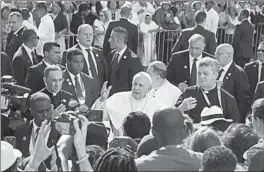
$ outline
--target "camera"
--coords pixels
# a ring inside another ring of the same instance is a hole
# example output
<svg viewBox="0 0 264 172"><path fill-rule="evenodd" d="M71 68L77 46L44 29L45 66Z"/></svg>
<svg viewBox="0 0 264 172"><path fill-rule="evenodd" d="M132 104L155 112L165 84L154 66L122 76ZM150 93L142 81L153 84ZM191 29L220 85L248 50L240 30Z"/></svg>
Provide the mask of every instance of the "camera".
<svg viewBox="0 0 264 172"><path fill-rule="evenodd" d="M2 76L1 80L2 84L2 90L1 95L2 95L9 99L9 101L8 108L12 110L13 111L20 110L23 112L25 112L27 108L27 99L31 90L31 89L17 85L16 82L12 76L4 75L6 76Z"/></svg>
<svg viewBox="0 0 264 172"><path fill-rule="evenodd" d="M56 130L61 134L70 135L74 135L75 133L75 129L73 123L73 121L77 118L77 114L76 116L75 112L71 111L68 111L63 113L59 116L58 116L52 120L53 128L54 126ZM79 124L80 126L80 121Z"/></svg>

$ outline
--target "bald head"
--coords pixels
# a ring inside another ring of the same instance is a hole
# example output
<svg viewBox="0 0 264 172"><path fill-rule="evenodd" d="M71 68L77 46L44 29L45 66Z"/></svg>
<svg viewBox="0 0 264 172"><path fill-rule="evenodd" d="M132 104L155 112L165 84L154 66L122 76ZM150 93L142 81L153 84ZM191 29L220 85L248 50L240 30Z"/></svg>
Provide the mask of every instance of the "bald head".
<svg viewBox="0 0 264 172"><path fill-rule="evenodd" d="M151 78L149 74L145 72L139 72L133 77L132 86L132 95L136 100L140 100L140 99L144 98L151 89L152 88L151 85L152 83Z"/></svg>
<svg viewBox="0 0 264 172"><path fill-rule="evenodd" d="M229 44L225 44L227 43L223 44L220 44L216 49L215 56L219 63L222 67L233 61L234 51L233 47Z"/></svg>

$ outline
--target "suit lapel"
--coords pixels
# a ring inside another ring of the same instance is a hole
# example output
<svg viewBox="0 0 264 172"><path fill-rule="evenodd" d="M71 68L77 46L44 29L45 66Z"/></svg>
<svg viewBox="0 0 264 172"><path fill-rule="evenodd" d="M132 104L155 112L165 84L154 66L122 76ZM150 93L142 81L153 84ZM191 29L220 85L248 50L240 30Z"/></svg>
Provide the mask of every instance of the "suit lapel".
<svg viewBox="0 0 264 172"><path fill-rule="evenodd" d="M189 52L188 54L189 50L186 54L186 55L183 59L183 67L185 72L184 72L186 75L185 79L186 77L187 79L188 84L190 81L190 67L189 56Z"/></svg>
<svg viewBox="0 0 264 172"><path fill-rule="evenodd" d="M77 97L74 85L73 86L73 81L71 79L70 75L66 69L63 73L64 76L62 77L64 77L65 87L68 87L68 89L64 91L71 90L68 92L73 93L73 96L77 98Z"/></svg>
<svg viewBox="0 0 264 172"><path fill-rule="evenodd" d="M28 66L30 66L34 65L31 60L27 52L24 47L25 46L21 46L21 50L23 55L23 57L25 60L26 62L27 60Z"/></svg>
<svg viewBox="0 0 264 172"><path fill-rule="evenodd" d="M225 74L223 81L224 86L226 82L229 82L227 81L231 79L230 78L232 75L235 68L235 66L234 62L233 62Z"/></svg>
<svg viewBox="0 0 264 172"><path fill-rule="evenodd" d="M122 66L123 70L126 66L126 61L129 55L130 56L129 52L130 53L128 48L127 48L120 58L118 65L117 63L117 68L116 66L115 72L119 71L121 68Z"/></svg>
<svg viewBox="0 0 264 172"><path fill-rule="evenodd" d="M88 75L89 75L88 66L86 61L85 59L84 67L82 71L83 72L87 74ZM82 50L79 44L78 44L74 47L76 48L82 51Z"/></svg>
<svg viewBox="0 0 264 172"><path fill-rule="evenodd" d="M23 147L21 147L23 155L25 156L29 156L30 155L29 148L31 139L31 135L33 126L33 120L32 120L28 122L28 124L23 132L22 141L23 143L20 145ZM25 146L22 146L23 145Z"/></svg>

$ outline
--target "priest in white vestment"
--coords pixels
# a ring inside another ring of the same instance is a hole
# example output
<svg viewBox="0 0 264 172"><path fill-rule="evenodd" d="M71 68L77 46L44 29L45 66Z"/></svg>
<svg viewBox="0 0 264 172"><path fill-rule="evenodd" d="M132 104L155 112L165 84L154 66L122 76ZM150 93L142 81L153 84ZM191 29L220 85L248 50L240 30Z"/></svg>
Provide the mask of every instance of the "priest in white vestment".
<svg viewBox="0 0 264 172"><path fill-rule="evenodd" d="M153 61L155 62L150 63L148 69L147 68L147 73L151 76L152 84L152 88L148 95L156 99L164 105L167 106L175 106L178 100L178 99L182 93L180 89L172 84L166 79L167 73L167 69L166 65L162 62L158 61Z"/></svg>
<svg viewBox="0 0 264 172"><path fill-rule="evenodd" d="M115 93L115 94L108 98L109 93L111 89L110 85L107 89L107 82L104 83L101 93L101 97L97 99L92 108L95 109L104 109L103 121L111 121L114 136L118 136L123 135L123 130L122 125L123 121L128 114L132 112L136 112L139 111L147 114L151 121L155 111L163 107L163 106L159 101L152 97L147 95L151 88L152 83L151 78L146 72L138 72L134 77L132 83L132 91Z"/></svg>

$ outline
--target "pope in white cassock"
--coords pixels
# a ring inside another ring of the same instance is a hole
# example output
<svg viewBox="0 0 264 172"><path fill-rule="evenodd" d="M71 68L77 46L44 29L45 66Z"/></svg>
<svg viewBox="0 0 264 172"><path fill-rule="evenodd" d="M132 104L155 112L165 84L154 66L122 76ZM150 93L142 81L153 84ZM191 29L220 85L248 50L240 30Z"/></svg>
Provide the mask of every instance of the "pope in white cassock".
<svg viewBox="0 0 264 172"><path fill-rule="evenodd" d="M108 98L109 93L111 89L110 85L107 89L107 82L104 83L101 93L101 97L97 99L93 106L93 109L104 109L103 121L111 121L114 136L118 136L123 135L122 123L125 117L130 113L139 111L147 114L151 121L153 115L156 110L162 108L163 106L159 101L154 98L147 95L147 93L153 88L151 87L152 83L151 78L149 74L145 72L138 72L134 77L132 83L132 90L127 92L120 92L115 94Z"/></svg>

